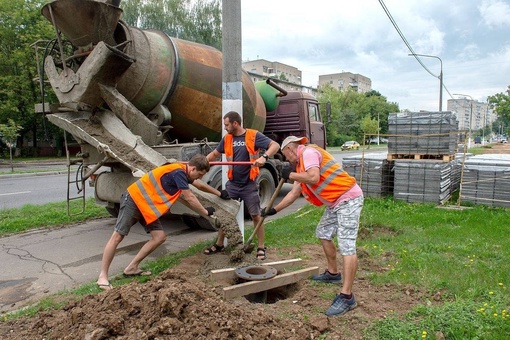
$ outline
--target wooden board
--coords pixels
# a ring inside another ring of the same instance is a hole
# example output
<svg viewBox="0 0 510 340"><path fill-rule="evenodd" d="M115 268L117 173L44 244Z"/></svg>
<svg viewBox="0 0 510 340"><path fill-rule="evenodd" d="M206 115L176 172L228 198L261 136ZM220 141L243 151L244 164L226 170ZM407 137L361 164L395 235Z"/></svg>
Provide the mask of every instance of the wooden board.
<svg viewBox="0 0 510 340"><path fill-rule="evenodd" d="M223 288L223 298L228 299L268 290L296 282L314 275L319 275L319 267L316 266L296 271L278 275L270 279L261 281L251 281Z"/></svg>
<svg viewBox="0 0 510 340"><path fill-rule="evenodd" d="M223 280L227 281L231 280L235 278L235 268L224 268L226 269L211 270L211 276L214 280L218 281ZM293 267L301 264L302 260L301 258L296 259L287 260L272 262L264 263L263 266L270 266L274 268L278 271L284 270L284 269Z"/></svg>
<svg viewBox="0 0 510 340"><path fill-rule="evenodd" d="M387 159L388 160L435 160L447 162L451 161L455 159L455 155L454 154L450 155L446 155L418 154L388 154Z"/></svg>

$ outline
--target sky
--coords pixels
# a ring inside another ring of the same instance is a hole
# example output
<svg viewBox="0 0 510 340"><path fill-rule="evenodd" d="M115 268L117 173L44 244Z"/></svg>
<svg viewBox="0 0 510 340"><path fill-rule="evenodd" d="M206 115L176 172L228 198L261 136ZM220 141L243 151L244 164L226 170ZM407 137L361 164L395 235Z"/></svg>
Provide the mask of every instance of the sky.
<svg viewBox="0 0 510 340"><path fill-rule="evenodd" d="M489 96L506 91L510 83L510 0L314 0L247 0L241 1L242 49L242 61L261 59L279 62L293 66L302 71L302 85L317 87L319 75L349 72L369 77L372 82L372 88L386 97L388 101L397 103L400 109L437 111L439 107L439 76L442 63L443 79L442 110L447 109L447 100L461 98L455 94L467 95L478 101L485 102ZM429 55L437 57L419 57L428 71L409 53ZM405 43L385 11L385 6L410 48Z"/></svg>

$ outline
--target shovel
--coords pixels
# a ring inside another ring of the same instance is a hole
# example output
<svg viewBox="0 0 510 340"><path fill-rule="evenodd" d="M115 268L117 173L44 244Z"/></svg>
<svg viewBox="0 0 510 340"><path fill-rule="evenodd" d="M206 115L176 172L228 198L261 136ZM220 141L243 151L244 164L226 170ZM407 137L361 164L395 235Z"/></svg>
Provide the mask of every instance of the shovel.
<svg viewBox="0 0 510 340"><path fill-rule="evenodd" d="M243 248L244 253L250 253L254 250L254 246L252 243L253 239L259 228L263 223L265 219L265 218L263 215L255 227L254 230L247 241ZM278 195L282 187L285 182L285 178L281 178L276 189L271 198L266 208L266 212L270 210L272 207L276 198Z"/></svg>

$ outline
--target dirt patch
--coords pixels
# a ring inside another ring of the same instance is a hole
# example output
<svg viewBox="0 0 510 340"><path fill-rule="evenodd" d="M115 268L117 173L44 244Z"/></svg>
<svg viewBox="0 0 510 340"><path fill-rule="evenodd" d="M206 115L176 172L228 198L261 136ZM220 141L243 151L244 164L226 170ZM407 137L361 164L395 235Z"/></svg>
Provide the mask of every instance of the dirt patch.
<svg viewBox="0 0 510 340"><path fill-rule="evenodd" d="M206 339L315 339L322 335L327 339L338 339L342 338L361 339L365 328L371 323L394 313L401 314L424 302L427 296L414 287L405 287L394 284L375 286L368 280L371 273L385 270L370 259L368 255L361 251L359 258L359 270L354 289L359 307L343 316L328 318L323 314L340 288L338 285L318 284L306 279L282 288L285 292L285 298L267 304L253 303L242 297L226 301L221 298L223 288L235 283L212 281L209 270L231 267L228 253L209 256L199 254L184 259L181 264L162 273L145 284L134 282L106 292L89 295L58 310L42 312L35 317L0 323L0 339L107 339L111 338L124 339ZM299 269L315 266L324 269L325 261L321 246L314 244L297 248L268 249L269 261L277 261L305 257ZM428 300L435 301L432 295Z"/></svg>
<svg viewBox="0 0 510 340"><path fill-rule="evenodd" d="M493 143L495 144L491 144L490 147L484 147L484 152L482 153L491 154L510 154L510 144L506 143Z"/></svg>

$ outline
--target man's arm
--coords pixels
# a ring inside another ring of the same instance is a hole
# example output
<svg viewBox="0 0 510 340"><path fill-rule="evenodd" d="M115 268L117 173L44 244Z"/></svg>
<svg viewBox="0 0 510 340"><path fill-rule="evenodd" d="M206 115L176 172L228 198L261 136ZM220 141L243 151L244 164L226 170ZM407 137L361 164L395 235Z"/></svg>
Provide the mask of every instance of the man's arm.
<svg viewBox="0 0 510 340"><path fill-rule="evenodd" d="M194 180L192 184L194 186L198 189L202 191L210 193L215 195L219 197L221 197L221 192L217 190L209 185L197 179L198 180Z"/></svg>
<svg viewBox="0 0 510 340"><path fill-rule="evenodd" d="M299 173L295 172L291 172L289 176L289 179L295 181L306 184L316 184L319 182L320 178L320 169L317 167L313 167L304 172Z"/></svg>
<svg viewBox="0 0 510 340"><path fill-rule="evenodd" d="M209 162L214 161L221 156L221 153L215 149L209 153L206 157Z"/></svg>
<svg viewBox="0 0 510 340"><path fill-rule="evenodd" d="M182 189L180 198L184 199L191 209L196 212L202 215L207 216L209 214L207 209L202 206L194 194L188 189Z"/></svg>
<svg viewBox="0 0 510 340"><path fill-rule="evenodd" d="M268 158L273 156L277 153L280 148L279 144L277 142L273 141L271 141L267 149L265 154L269 157ZM261 155L254 163L254 165L260 167L264 165L266 161L266 158L262 156Z"/></svg>
<svg viewBox="0 0 510 340"><path fill-rule="evenodd" d="M301 187L300 183L296 182L294 182L291 191L287 193L287 195L273 208L278 212L291 205L294 201L300 197L301 193Z"/></svg>

